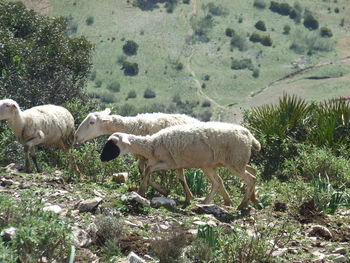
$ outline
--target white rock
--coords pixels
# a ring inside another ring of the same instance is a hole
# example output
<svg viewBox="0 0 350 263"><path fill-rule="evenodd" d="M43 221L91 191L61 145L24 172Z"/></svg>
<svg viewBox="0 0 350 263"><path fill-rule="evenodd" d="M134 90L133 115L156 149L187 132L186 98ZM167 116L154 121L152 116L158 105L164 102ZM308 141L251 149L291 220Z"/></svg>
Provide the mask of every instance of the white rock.
<svg viewBox="0 0 350 263"><path fill-rule="evenodd" d="M43 211L50 211L58 215L61 213L62 209L60 206L56 205L48 205L50 206L45 206L43 209Z"/></svg>
<svg viewBox="0 0 350 263"><path fill-rule="evenodd" d="M9 241L16 235L17 229L18 228L12 227L5 229L1 231L0 235L3 239L5 241Z"/></svg>
<svg viewBox="0 0 350 263"><path fill-rule="evenodd" d="M119 173L114 173L112 176L112 181L113 181L119 184L126 183L128 179L129 174L126 172L123 172Z"/></svg>
<svg viewBox="0 0 350 263"><path fill-rule="evenodd" d="M154 197L153 199L152 197L151 204L152 206L159 207L163 206L166 207L172 207L172 208L176 207L176 202L172 199L161 197Z"/></svg>
<svg viewBox="0 0 350 263"><path fill-rule="evenodd" d="M343 255L347 253L349 249L348 249L344 247L340 247L336 248L333 252L335 254L343 254Z"/></svg>
<svg viewBox="0 0 350 263"><path fill-rule="evenodd" d="M75 246L80 247L88 247L92 242L92 241L88 233L84 230L78 227L74 227L76 226L72 227L72 240L75 245Z"/></svg>
<svg viewBox="0 0 350 263"><path fill-rule="evenodd" d="M102 198L98 197L94 197L96 198L93 198L81 201L77 204L77 208L79 211L80 212L93 212L102 201Z"/></svg>
<svg viewBox="0 0 350 263"><path fill-rule="evenodd" d="M139 203L145 206L150 206L150 201L145 198L141 196L137 193L135 192L131 192L129 195L129 199L137 202L138 203Z"/></svg>
<svg viewBox="0 0 350 263"><path fill-rule="evenodd" d="M333 262L347 262L347 257L346 257L343 255L332 255L336 257L333 258Z"/></svg>
<svg viewBox="0 0 350 263"><path fill-rule="evenodd" d="M144 260L136 254L134 252L130 252L130 253L127 258L128 258L129 263L145 263L145 260Z"/></svg>

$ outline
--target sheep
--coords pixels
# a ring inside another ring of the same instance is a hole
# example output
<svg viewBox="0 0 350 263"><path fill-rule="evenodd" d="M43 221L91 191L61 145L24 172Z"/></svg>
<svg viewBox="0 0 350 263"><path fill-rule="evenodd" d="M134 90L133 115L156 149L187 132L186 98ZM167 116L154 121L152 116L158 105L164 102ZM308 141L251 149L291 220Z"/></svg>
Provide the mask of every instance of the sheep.
<svg viewBox="0 0 350 263"><path fill-rule="evenodd" d="M63 107L54 105L44 105L35 107L22 111L16 101L9 99L0 100L0 120L6 120L11 128L14 132L18 141L24 146L25 162L25 172L31 172L29 156L31 156L38 172L42 171L41 170L38 165L34 150L34 146L39 145L53 145L60 146L65 152L72 144L75 130L73 117L69 111Z"/></svg>
<svg viewBox="0 0 350 263"><path fill-rule="evenodd" d="M123 154L130 153L140 155L148 160L148 165L144 172L144 176L139 189L139 194L144 195L146 190L150 173L158 170L192 168L198 168L202 169L212 183L212 187L211 191L204 201L204 203L210 203L218 189L224 199L225 205L231 205L231 200L226 190L221 177L217 174L216 169L219 166L224 166L228 168L230 172L236 174L245 181L247 188L244 198L238 207L239 210L247 207L249 200L256 202L255 195L256 170L248 165L252 147L260 151L261 145L254 137L249 130L239 125L219 122L200 122L198 123L181 125L169 127L149 136L138 136L130 134L120 133L114 133L108 139L101 153L100 157L101 161L108 161L117 157Z"/></svg>
<svg viewBox="0 0 350 263"><path fill-rule="evenodd" d="M99 136L108 134L109 135L116 132L121 132L138 135L151 135L167 127L175 125L193 123L198 123L199 120L183 114L150 113L140 114L133 117L125 117L118 115L110 115L111 110L107 108L103 111L90 113L88 115L77 128L74 138L75 143L81 143ZM177 172L178 178L184 189L185 195L186 197L185 204L189 203L193 196L186 182L183 169L178 169ZM134 154L135 157L139 159L139 168L141 175L146 166L146 159L140 155ZM160 186L151 180L150 181L151 186L161 193L166 195L167 191L163 190Z"/></svg>

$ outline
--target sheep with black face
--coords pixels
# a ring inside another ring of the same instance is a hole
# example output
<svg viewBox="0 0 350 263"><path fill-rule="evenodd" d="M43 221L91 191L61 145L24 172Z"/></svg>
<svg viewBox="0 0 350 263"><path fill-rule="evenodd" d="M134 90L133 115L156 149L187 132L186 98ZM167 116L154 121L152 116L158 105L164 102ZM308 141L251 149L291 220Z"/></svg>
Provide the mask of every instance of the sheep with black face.
<svg viewBox="0 0 350 263"><path fill-rule="evenodd" d="M108 161L117 157L123 154L129 153L144 157L148 162L142 182L139 191L140 195L145 195L150 174L154 171L171 169L198 168L202 169L212 183L212 190L203 202L210 203L218 190L224 199L226 205L231 205L231 200L226 190L221 177L217 174L216 169L219 166L224 166L244 180L247 186L246 194L238 208L240 209L245 208L248 204L249 200L256 202L255 193L256 171L248 165L251 154L251 147L259 151L261 147L260 144L248 130L240 125L218 122L212 122L200 123L173 126L169 127L149 136L140 136L122 133L115 133L110 136L102 152L100 157L102 161Z"/></svg>

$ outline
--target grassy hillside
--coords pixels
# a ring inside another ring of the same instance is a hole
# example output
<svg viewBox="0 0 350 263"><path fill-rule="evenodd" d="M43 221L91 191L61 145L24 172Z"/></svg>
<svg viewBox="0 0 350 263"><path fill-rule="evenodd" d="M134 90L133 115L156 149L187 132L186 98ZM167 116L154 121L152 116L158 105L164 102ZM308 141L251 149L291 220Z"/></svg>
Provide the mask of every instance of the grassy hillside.
<svg viewBox="0 0 350 263"><path fill-rule="evenodd" d="M51 16L65 16L72 26L72 35L84 35L96 45L94 60L94 72L87 88L90 93L99 93L104 102L116 102L120 105L125 103L130 90L135 90L136 98L128 99L128 103L141 106L156 102L168 105L175 95L180 95L181 100L198 101L197 111L202 111L201 102L209 100L215 112L228 113L232 120L232 112L236 112L239 107L247 107L273 101L285 91L301 94L308 99L328 98L341 95L348 95L346 84L346 77L350 71L348 61L336 62L323 70L319 69L315 74L323 74L328 77L328 69L334 72L341 71L343 76L336 76L326 80L305 79L304 74L298 75L271 88L269 84L301 69L324 62L336 61L348 55L347 49L350 11L346 0L332 1L323 1L307 0L299 3L303 13L308 9L319 22L319 27L329 27L334 35L329 38L319 36L319 30L310 31L304 27L303 20L297 24L287 16L283 16L269 9L270 1L251 1L222 0L213 2L209 0L197 1L192 0L187 4L179 0L172 13L168 13L163 3L158 3L155 8L144 10L132 5L132 1L105 1L101 2L78 0L74 1L62 0L50 0ZM242 51L230 44L232 38L225 35L226 28L232 28L245 43ZM139 72L136 76L124 76L121 63L125 60L138 64ZM249 41L249 36L256 31L262 36L270 36L272 40L272 47ZM123 45L129 40L134 40L138 45L137 55L127 56L123 53ZM251 69L231 70L232 60L250 59L252 64ZM290 48L293 42L316 47L309 53L307 48L297 51ZM254 26L261 19L266 25L266 32L258 31ZM156 98L144 98L144 92L147 87L156 93ZM113 82L120 84L120 92L109 91L107 87ZM265 3L265 8L254 7L254 2ZM286 25L290 26L289 34L283 33ZM317 51L325 47L330 51ZM312 69L308 74L313 75ZM253 76L254 69L257 76Z"/></svg>

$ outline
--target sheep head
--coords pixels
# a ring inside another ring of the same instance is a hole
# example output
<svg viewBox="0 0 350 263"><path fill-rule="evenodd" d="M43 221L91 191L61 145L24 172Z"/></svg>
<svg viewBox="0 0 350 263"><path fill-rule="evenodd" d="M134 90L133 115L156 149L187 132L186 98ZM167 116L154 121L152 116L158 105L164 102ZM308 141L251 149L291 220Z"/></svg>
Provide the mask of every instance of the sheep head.
<svg viewBox="0 0 350 263"><path fill-rule="evenodd" d="M100 157L101 161L105 162L108 161L112 160L118 157L118 156L129 152L128 149L129 144L130 146L130 142L128 139L127 134L119 133L113 133L108 139L101 153Z"/></svg>
<svg viewBox="0 0 350 263"><path fill-rule="evenodd" d="M20 109L16 101L15 101L11 99L3 99L5 100L0 100L0 120L6 120L11 119L14 115L18 113Z"/></svg>
<svg viewBox="0 0 350 263"><path fill-rule="evenodd" d="M74 143L82 143L86 141L97 137L106 134L106 130L104 127L104 125L112 121L110 116L111 110L108 108L104 110L105 111L89 113L88 115L79 126L74 135Z"/></svg>

